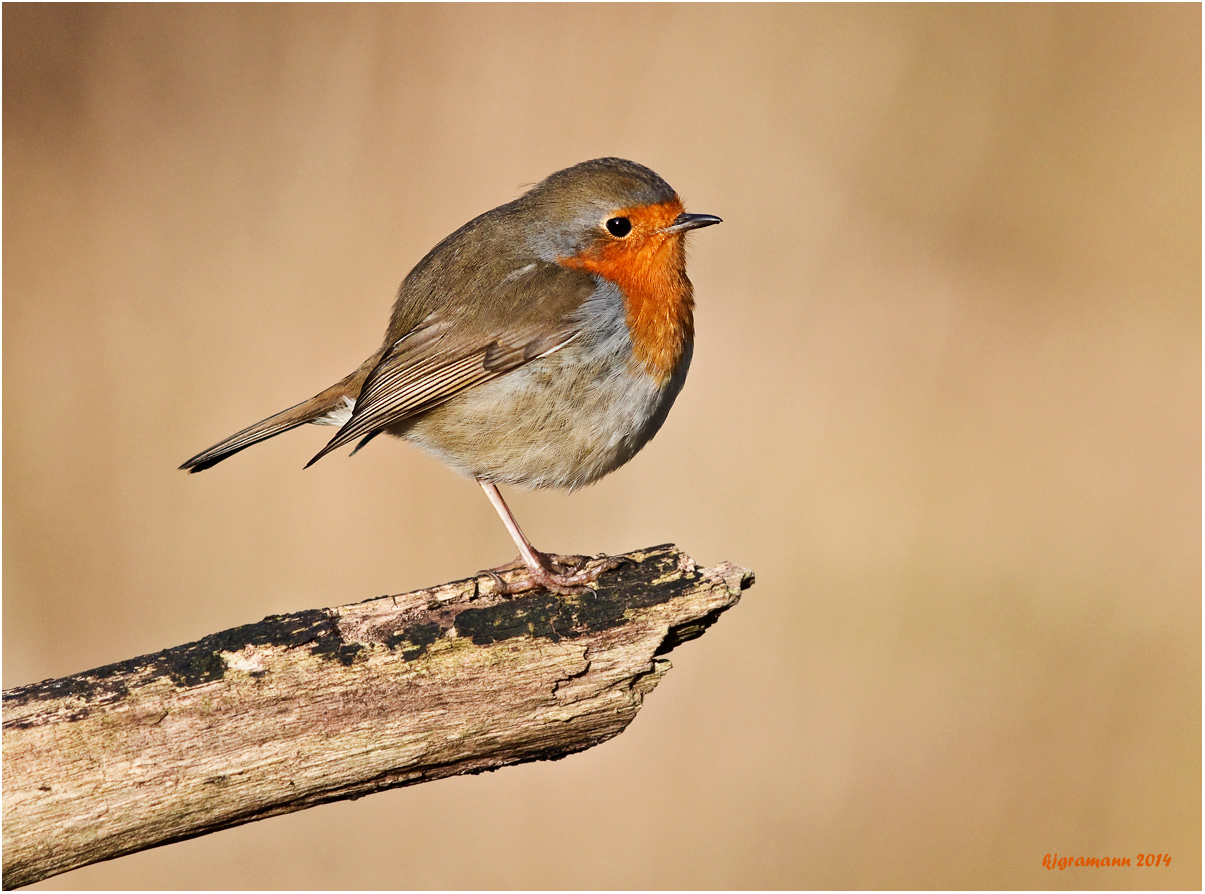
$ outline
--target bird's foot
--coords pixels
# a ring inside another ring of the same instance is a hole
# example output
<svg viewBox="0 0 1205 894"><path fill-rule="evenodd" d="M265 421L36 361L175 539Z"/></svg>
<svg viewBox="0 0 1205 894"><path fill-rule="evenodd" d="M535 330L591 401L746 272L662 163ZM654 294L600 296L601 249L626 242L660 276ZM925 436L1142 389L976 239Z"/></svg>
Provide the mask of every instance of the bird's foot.
<svg viewBox="0 0 1205 894"><path fill-rule="evenodd" d="M591 589L590 585L601 575L631 561L627 558L603 555L596 556L564 555L549 554L535 551L538 563L534 565L520 557L502 566L480 572L493 578L501 593L508 596L526 592L542 587L552 592L568 596L579 595ZM526 573L508 581L501 577L501 573L523 569Z"/></svg>

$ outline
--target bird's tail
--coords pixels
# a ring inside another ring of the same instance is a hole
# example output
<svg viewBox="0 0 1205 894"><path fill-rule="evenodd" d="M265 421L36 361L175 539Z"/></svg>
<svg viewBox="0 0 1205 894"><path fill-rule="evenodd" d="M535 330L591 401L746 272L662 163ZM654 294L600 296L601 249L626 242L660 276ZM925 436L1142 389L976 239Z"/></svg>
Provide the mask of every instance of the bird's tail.
<svg viewBox="0 0 1205 894"><path fill-rule="evenodd" d="M260 421L234 434L184 462L179 468L194 473L207 469L230 456L250 446L308 422L328 422L332 424L342 424L358 396L368 373L380 356L375 354L358 369L344 379L310 399Z"/></svg>

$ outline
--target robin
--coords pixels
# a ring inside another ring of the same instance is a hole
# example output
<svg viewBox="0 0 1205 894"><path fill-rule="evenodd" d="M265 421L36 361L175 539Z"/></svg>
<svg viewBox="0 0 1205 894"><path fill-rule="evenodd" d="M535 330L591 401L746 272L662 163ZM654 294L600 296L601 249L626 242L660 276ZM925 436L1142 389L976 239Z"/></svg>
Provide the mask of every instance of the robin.
<svg viewBox="0 0 1205 894"><path fill-rule="evenodd" d="M660 429L686 377L693 346L693 289L685 271L685 233L722 222L714 215L686 213L677 193L651 169L620 158L600 158L556 172L513 201L478 216L444 239L415 266L399 287L383 345L350 375L308 400L252 425L186 461L180 468L200 472L247 447L307 422L340 427L337 433L306 467L342 445L359 441L353 453L382 432L408 440L479 483L518 547L521 558L497 571L526 566L526 578L503 587L509 593L542 586L561 594L575 594L619 562L610 558L561 557L536 551L524 536L496 485L577 488L594 482L629 461Z"/></svg>

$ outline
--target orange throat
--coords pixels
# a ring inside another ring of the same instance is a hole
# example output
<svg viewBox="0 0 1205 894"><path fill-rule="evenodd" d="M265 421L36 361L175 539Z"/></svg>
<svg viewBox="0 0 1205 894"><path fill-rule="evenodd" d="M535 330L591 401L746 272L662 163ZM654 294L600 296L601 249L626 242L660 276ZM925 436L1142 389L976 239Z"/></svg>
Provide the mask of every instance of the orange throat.
<svg viewBox="0 0 1205 894"><path fill-rule="evenodd" d="M674 201L624 210L615 213L629 218L634 226L628 239L605 243L580 255L562 260L564 266L582 268L605 278L619 286L625 304L626 320L633 347L633 359L661 384L668 380L677 368L693 338L693 289L685 271L684 239L682 233L668 234L659 231L672 224L683 209L682 202Z"/></svg>

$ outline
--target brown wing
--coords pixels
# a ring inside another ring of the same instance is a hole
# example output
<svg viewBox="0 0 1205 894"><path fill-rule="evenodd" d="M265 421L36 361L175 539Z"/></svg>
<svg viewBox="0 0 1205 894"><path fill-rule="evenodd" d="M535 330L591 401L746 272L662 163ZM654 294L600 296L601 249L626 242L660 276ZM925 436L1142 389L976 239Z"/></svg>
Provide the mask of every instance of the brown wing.
<svg viewBox="0 0 1205 894"><path fill-rule="evenodd" d="M369 373L349 419L334 438L308 463L307 467L334 449L362 438L366 440L393 425L445 402L466 389L487 382L566 345L580 334L581 321L575 312L593 291L596 283L590 274L541 262L528 265L505 279L493 297L490 317L469 319L461 307L431 313L419 325L395 342Z"/></svg>

